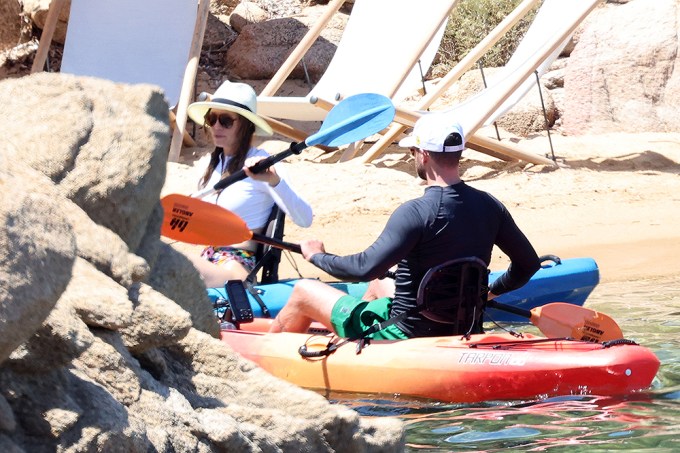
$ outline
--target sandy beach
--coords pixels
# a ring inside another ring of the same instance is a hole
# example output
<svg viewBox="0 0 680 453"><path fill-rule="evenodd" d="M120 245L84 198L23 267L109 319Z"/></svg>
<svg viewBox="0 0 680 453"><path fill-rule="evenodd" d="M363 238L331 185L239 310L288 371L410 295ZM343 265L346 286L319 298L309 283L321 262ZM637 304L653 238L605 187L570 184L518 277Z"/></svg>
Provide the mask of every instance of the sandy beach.
<svg viewBox="0 0 680 453"><path fill-rule="evenodd" d="M565 136L553 131L549 140L546 133L525 139L513 138L502 130L501 135L526 151L551 156L550 139L560 168L554 169L539 165L503 162L476 151L465 150L463 179L471 185L491 193L505 203L540 255L554 254L562 258L591 257L599 264L602 282L609 282L672 276L680 272L680 233L677 226L680 221L680 134L664 134L660 133ZM423 187L415 176L411 157L395 144L371 164L362 164L359 159L338 163L341 151L327 153L312 147L282 162L294 185L313 206L315 218L312 226L304 230L287 221L285 241L295 242L308 238L318 238L324 241L329 252L340 254L355 253L370 245L382 229L389 215L400 202L421 195ZM184 150L180 163L169 163L164 193L191 193L206 164L210 146ZM330 277L308 263L298 254L283 258L280 277ZM287 149L291 141L277 137L259 144L272 154ZM494 271L507 266L507 258L496 249L491 266ZM479 132L491 137L496 134L492 127ZM177 248L193 247L176 243Z"/></svg>

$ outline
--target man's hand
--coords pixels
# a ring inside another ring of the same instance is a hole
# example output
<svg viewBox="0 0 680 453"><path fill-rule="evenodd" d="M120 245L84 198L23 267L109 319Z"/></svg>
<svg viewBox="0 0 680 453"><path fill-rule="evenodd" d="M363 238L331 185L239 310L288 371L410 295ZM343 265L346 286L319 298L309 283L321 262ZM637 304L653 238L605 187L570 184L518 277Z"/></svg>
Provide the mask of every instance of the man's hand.
<svg viewBox="0 0 680 453"><path fill-rule="evenodd" d="M308 261L311 261L312 256L318 253L325 253L325 248L323 242L319 240L305 240L301 242L300 241L300 245L303 257Z"/></svg>

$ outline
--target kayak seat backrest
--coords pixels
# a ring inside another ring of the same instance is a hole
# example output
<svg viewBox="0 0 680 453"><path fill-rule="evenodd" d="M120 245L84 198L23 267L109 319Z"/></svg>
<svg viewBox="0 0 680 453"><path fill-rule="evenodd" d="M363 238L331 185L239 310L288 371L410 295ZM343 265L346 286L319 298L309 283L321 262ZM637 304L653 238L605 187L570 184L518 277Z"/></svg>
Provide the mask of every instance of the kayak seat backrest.
<svg viewBox="0 0 680 453"><path fill-rule="evenodd" d="M281 249L265 244L259 243L256 252L256 264L255 268L247 278L252 281L255 280L258 272L261 268L261 275L258 283L263 284L274 283L278 281L278 270L281 257ZM266 237L282 240L284 235L285 213L275 203L263 232Z"/></svg>
<svg viewBox="0 0 680 453"><path fill-rule="evenodd" d="M423 278L419 287L417 299L418 306L422 308L422 315L434 321L449 324L455 324L454 335L483 333L483 311L486 301L488 290L488 272L487 265L477 257L468 257L449 261L430 269Z"/></svg>

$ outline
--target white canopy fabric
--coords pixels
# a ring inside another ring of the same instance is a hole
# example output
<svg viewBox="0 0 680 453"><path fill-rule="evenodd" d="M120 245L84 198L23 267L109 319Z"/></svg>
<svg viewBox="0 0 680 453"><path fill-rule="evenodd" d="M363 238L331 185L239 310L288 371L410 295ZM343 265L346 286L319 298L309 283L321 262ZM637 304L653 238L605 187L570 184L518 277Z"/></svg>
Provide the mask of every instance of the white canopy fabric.
<svg viewBox="0 0 680 453"><path fill-rule="evenodd" d="M322 121L327 111L310 103L313 96L331 102L361 93L376 93L385 95L397 103L422 86L421 68L423 75L428 71L437 52L445 29L448 16L458 0L356 0L341 40L331 62L321 79L306 97L258 96L258 113L275 118L308 121Z"/></svg>
<svg viewBox="0 0 680 453"><path fill-rule="evenodd" d="M535 70L542 75L559 55L571 36L575 29L601 0L544 0L535 19L506 66L489 78L486 89L450 109L437 113L446 114L455 114L463 125L466 137L472 134L482 126L492 124L496 119L516 105L528 91L536 86Z"/></svg>
<svg viewBox="0 0 680 453"><path fill-rule="evenodd" d="M188 60L197 17L197 0L72 0L68 27L61 67L61 72L102 78L129 84L146 83L160 86L164 91L170 106L174 106L178 101Z"/></svg>
<svg viewBox="0 0 680 453"><path fill-rule="evenodd" d="M562 0L544 0L530 27L505 67L509 71L519 69L531 56L540 51L542 45L557 34L561 36L566 34L566 36L553 52L546 57L536 70L539 76L543 75L557 58L569 41L573 33L563 31L576 21L581 22L579 11L599 2L601 0L571 0L566 2ZM515 105L536 85L536 79L534 75L527 77L519 88L512 93L499 109L494 112L485 124L489 125ZM500 74L490 78L494 83L504 76Z"/></svg>

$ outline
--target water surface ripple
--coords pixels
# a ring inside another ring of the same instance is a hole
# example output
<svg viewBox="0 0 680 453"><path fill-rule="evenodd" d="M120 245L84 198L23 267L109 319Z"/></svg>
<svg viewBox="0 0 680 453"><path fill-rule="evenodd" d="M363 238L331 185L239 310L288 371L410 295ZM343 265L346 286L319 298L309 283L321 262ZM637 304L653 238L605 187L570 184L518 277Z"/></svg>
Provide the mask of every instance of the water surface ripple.
<svg viewBox="0 0 680 453"><path fill-rule="evenodd" d="M529 451L573 452L580 451L596 452L625 450L667 452L680 451L680 285L670 280L648 280L599 284L586 303L587 307L603 312L614 318L621 327L626 337L652 349L662 362L652 388L646 391L623 397L575 396L552 398L539 401L503 401L472 404L453 404L382 396L373 400L370 395L329 394L330 400L352 407L364 416L397 416L406 423L407 451L414 452L443 451L479 451L492 452L510 449ZM532 325L521 330L538 333Z"/></svg>

